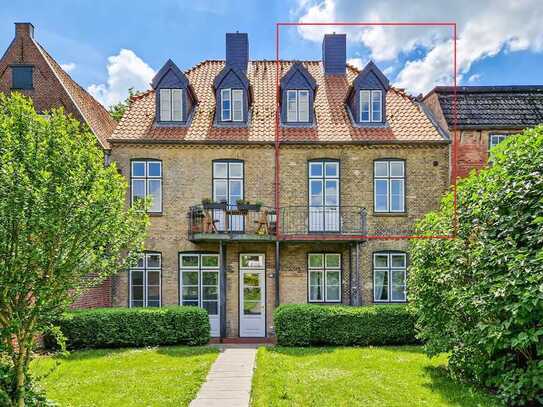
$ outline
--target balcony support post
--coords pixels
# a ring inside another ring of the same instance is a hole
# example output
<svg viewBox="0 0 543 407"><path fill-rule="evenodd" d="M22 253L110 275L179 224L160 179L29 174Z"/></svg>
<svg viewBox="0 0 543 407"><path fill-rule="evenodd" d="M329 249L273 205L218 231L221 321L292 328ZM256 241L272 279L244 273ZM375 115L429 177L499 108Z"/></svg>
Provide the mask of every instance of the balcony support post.
<svg viewBox="0 0 543 407"><path fill-rule="evenodd" d="M220 335L221 339L226 337L226 285L227 281L226 274L226 248L225 244L223 240L219 241L220 274L220 285L219 289L220 293Z"/></svg>
<svg viewBox="0 0 543 407"><path fill-rule="evenodd" d="M280 304L280 241L276 239L275 246L275 307L278 307Z"/></svg>

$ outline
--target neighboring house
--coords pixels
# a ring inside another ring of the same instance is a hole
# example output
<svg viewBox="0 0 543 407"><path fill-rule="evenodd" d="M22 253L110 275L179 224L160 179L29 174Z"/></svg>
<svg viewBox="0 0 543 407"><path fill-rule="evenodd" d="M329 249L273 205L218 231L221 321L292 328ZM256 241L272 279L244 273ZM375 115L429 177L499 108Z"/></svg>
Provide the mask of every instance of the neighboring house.
<svg viewBox="0 0 543 407"><path fill-rule="evenodd" d="M111 156L131 185L128 203L149 195L152 199L150 228L144 255L134 268L113 278L113 305L135 307L180 304L204 307L209 312L213 337L264 337L273 335L272 311L279 303L338 303L355 305L406 301L407 240L392 237L412 234L415 220L436 207L449 184L449 140L425 114L427 109L399 89L393 88L380 70L371 61L361 72L346 64L346 35L332 34L324 37L322 61L281 61L278 68L275 61L250 61L247 33L226 34L226 61L204 61L183 73L170 59L153 79L150 90L133 98L131 105L110 138ZM276 141L276 73L280 84L278 135ZM246 206L240 201L262 202L262 206ZM203 198L216 203L202 205Z"/></svg>
<svg viewBox="0 0 543 407"><path fill-rule="evenodd" d="M96 137L98 145L105 151L106 157L109 153L109 145L107 139L113 131L116 124L105 108L74 81L34 38L34 26L30 23L15 23L15 36L11 43L0 60L0 92L7 94L17 91L31 98L37 111L42 114L53 108L61 107L80 121L86 123ZM76 302L75 307L86 307L107 306L111 304L111 295L110 282L106 282L101 286L90 290L86 293Z"/></svg>
<svg viewBox="0 0 543 407"><path fill-rule="evenodd" d="M487 163L490 148L497 144L509 135L517 133L528 127L532 127L543 123L543 86L464 86L456 88L456 116L454 104L454 87L437 86L423 98L423 102L432 112L439 125L449 133L451 140L455 124L458 131L458 145L457 172L458 176L465 176L473 169L479 169Z"/></svg>

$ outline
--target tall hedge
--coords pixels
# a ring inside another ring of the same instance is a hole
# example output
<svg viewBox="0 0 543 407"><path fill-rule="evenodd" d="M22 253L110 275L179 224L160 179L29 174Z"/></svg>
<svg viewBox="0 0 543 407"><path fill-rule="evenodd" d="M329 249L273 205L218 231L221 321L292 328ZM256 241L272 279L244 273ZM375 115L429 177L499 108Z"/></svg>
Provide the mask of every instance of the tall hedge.
<svg viewBox="0 0 543 407"><path fill-rule="evenodd" d="M416 342L414 327L414 315L403 305L381 305L361 307L337 306L327 306L311 304L289 304L279 306L274 313L274 322L278 344L285 346L333 345L392 345L411 344Z"/></svg>
<svg viewBox="0 0 543 407"><path fill-rule="evenodd" d="M417 324L429 354L450 352L449 366L455 377L492 388L507 404L516 405L543 404L543 125L508 138L491 151L492 166L478 173L473 173L458 185L457 238L450 240L414 240L411 247L409 281L410 298L418 317ZM440 210L425 217L418 225L418 234L433 234L437 231L452 232L453 198L450 193L443 200Z"/></svg>
<svg viewBox="0 0 543 407"><path fill-rule="evenodd" d="M210 336L210 327L207 313L204 309L196 307L166 307L162 308L107 308L73 311L65 313L54 325L58 326L66 339L67 349L115 347L171 345L175 344L202 345L208 343ZM46 345L53 348L56 342L52 339L46 336Z"/></svg>

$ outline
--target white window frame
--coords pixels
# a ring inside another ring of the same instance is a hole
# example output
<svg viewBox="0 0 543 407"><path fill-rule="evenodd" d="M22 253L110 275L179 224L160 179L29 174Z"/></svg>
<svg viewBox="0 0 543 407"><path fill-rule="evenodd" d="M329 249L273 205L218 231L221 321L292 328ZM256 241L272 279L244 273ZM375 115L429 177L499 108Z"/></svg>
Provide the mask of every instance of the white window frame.
<svg viewBox="0 0 543 407"><path fill-rule="evenodd" d="M407 302L407 256L406 252L392 251L373 252L373 301L376 303L403 303ZM392 271L403 271L404 291L404 295L403 300L391 300L392 292ZM376 280L375 282L376 271L385 271L387 274L387 300L382 300L376 299ZM392 256L399 256L403 257L404 267L392 267ZM387 267L376 267L376 258L380 256L387 257Z"/></svg>
<svg viewBox="0 0 543 407"><path fill-rule="evenodd" d="M286 105L287 114L286 121L289 123L310 123L310 97L309 90L305 89L293 89L287 90ZM307 104L307 110L305 111L306 117L302 119L302 109L301 98L302 94L306 96ZM291 109L290 100L291 96L295 97L294 98L294 109Z"/></svg>
<svg viewBox="0 0 543 407"><path fill-rule="evenodd" d="M510 134L496 133L491 133L489 136L489 151L500 143L504 141L509 135ZM493 141L496 137L499 141L497 143L493 143Z"/></svg>
<svg viewBox="0 0 543 407"><path fill-rule="evenodd" d="M231 89L221 89L221 93L220 91L221 97L220 105L221 111L221 121L231 121L232 115L232 104ZM223 102L226 100L224 99L228 100L229 104L229 109L224 109ZM226 112L228 113L226 116Z"/></svg>
<svg viewBox="0 0 543 407"><path fill-rule="evenodd" d="M220 262L221 260L219 254L215 253L195 252L193 253L179 253L179 290L179 304L184 306L186 302L197 302L199 308L204 308L204 302L217 302L217 313L209 315L220 316ZM197 287L198 297L196 300L184 300L183 295L183 289L188 287ZM192 284L188 285L183 283L183 273L188 273L195 272L198 276L198 281L196 285ZM216 287L217 291L217 300L204 299L204 289L209 287ZM204 275L209 272L212 273L217 273L217 284L215 285L204 284ZM198 257L198 264L195 266L183 266L183 257ZM203 261L204 257L213 257L217 259L217 266L204 266Z"/></svg>
<svg viewBox="0 0 543 407"><path fill-rule="evenodd" d="M143 303L142 307L148 307L148 272L159 272L159 282L158 286L159 298L159 302L158 307L162 307L162 254L159 252L145 252L141 254L142 263L142 267L137 264L129 269L129 308L135 307L133 305L133 295L132 272L143 272ZM159 255L158 256L159 260L159 265L155 267L148 266L148 257Z"/></svg>
<svg viewBox="0 0 543 407"><path fill-rule="evenodd" d="M232 122L243 122L243 89L231 89L231 100ZM236 103L240 106L238 110L235 109Z"/></svg>
<svg viewBox="0 0 543 407"><path fill-rule="evenodd" d="M383 96L381 90L360 90L359 95L359 121L363 123L378 123L382 122L383 112ZM363 110L362 111L363 101L363 96L367 97L368 101L368 120L363 120L362 116ZM379 118L375 120L373 118L373 106L374 98L379 101Z"/></svg>
<svg viewBox="0 0 543 407"><path fill-rule="evenodd" d="M162 213L163 207L163 177L162 179L163 172L163 168L162 161L158 160L148 159L149 160L143 159L141 160L132 160L130 164L131 166L131 178L130 182L131 198L131 205L135 204L134 203L134 185L135 181L143 181L144 185L144 198L147 198L149 195L149 184L151 181L158 182L160 186L159 190L159 207L156 211L149 208L148 213ZM153 176L149 175L149 168L150 164L158 164L160 167L160 176ZM134 175L134 164L144 164L144 175Z"/></svg>
<svg viewBox="0 0 543 407"><path fill-rule="evenodd" d="M159 122L179 122L183 121L183 90L179 88L160 88L159 91ZM178 119L174 119L174 112L173 107L174 99L174 94L179 94L180 116ZM169 119L163 118L162 114L165 107L166 107L169 114ZM166 94L167 92L167 100L168 98L167 106L163 106L163 93Z"/></svg>
<svg viewBox="0 0 543 407"><path fill-rule="evenodd" d="M342 258L341 253L308 253L307 258L307 266L308 270L307 279L307 298L309 303L341 303L342 299ZM322 299L311 299L311 273L318 273L322 275L320 288L322 295ZM328 284L328 273L339 273L338 285L330 286ZM339 299L328 299L328 287L338 287ZM322 262L322 266L318 267L311 267L310 256L321 256ZM339 256L339 261L338 266L327 266L327 257L331 256Z"/></svg>
<svg viewBox="0 0 543 407"><path fill-rule="evenodd" d="M406 180L405 161L402 160L386 159L374 161L374 192L373 196L374 202L374 213L406 213ZM377 208L377 185L378 181L386 181L387 189L387 206L385 210ZM391 186L393 181L401 181L402 189L401 209L392 209L392 188ZM391 175L391 163L401 163L402 167L402 175ZM385 162L387 166L387 175L377 175L376 168L378 164L384 164Z"/></svg>

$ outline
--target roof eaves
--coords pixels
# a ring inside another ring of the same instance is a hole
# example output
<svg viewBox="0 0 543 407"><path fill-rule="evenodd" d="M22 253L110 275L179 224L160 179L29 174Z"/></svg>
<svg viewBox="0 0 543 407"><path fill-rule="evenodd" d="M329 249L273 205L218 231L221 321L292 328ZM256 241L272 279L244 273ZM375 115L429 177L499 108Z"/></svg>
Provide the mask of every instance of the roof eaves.
<svg viewBox="0 0 543 407"><path fill-rule="evenodd" d="M82 110L78 104L75 100L73 96L68 90L65 85L63 81L58 75L55 69L49 61L44 49L43 49L39 43L32 38L30 39L35 45L45 61L68 96L89 127L91 122L84 114ZM95 135L96 138L101 146L105 150L109 150L111 146L106 146L97 134L96 134L94 129L91 129Z"/></svg>

